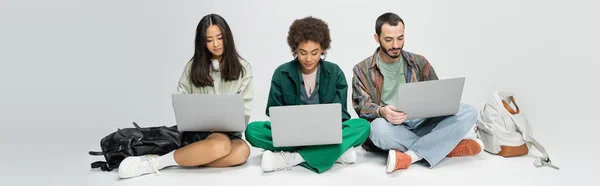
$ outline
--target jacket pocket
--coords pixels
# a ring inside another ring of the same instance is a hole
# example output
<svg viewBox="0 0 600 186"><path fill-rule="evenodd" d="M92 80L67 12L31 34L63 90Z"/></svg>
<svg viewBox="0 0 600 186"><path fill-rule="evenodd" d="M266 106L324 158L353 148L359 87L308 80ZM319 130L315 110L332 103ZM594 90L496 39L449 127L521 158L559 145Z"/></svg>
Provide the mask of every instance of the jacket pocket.
<svg viewBox="0 0 600 186"><path fill-rule="evenodd" d="M335 98L335 93L329 93L331 94L326 94L321 97L322 102L325 103L338 103L336 102L341 100L334 100Z"/></svg>

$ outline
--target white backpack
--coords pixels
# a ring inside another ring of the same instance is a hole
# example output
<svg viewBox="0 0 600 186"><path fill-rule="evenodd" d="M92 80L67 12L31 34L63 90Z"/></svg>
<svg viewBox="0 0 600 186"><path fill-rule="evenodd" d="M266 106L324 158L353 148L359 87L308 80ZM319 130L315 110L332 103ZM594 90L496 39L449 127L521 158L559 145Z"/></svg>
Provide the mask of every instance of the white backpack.
<svg viewBox="0 0 600 186"><path fill-rule="evenodd" d="M537 158L534 162L534 166L539 167L548 166L557 169L551 162L547 153L543 146L532 137L531 131L531 127L516 103L512 93L500 91L497 91L492 94L492 98L485 105L480 113L476 123L477 127L477 135L484 143L484 150L490 153L507 157L519 156L528 154L529 150L533 146L543 153L543 157Z"/></svg>

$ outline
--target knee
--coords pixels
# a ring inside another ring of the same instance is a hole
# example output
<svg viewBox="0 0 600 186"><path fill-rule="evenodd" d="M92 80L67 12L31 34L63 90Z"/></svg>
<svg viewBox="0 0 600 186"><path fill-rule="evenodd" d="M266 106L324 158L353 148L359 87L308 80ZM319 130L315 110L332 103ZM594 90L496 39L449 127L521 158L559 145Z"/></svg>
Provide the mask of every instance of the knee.
<svg viewBox="0 0 600 186"><path fill-rule="evenodd" d="M345 126L346 124L347 126L348 127L361 130L367 130L367 132L370 128L370 122L362 118L356 118L354 119L346 120L348 121L341 123Z"/></svg>
<svg viewBox="0 0 600 186"><path fill-rule="evenodd" d="M231 155L231 164L234 165L239 165L245 163L248 158L250 154L250 150L248 144L245 142L241 140L240 139L238 144L237 142L232 149L229 155L230 157Z"/></svg>
<svg viewBox="0 0 600 186"><path fill-rule="evenodd" d="M384 133L387 131L389 131L389 125L392 125L384 119L382 118L378 118L374 120L373 120L370 125L370 129L372 136L373 134L378 135Z"/></svg>
<svg viewBox="0 0 600 186"><path fill-rule="evenodd" d="M358 120L357 125L358 127L356 128L360 128L363 129L363 128L367 130L370 130L370 124L367 120L360 118L358 119L356 120Z"/></svg>
<svg viewBox="0 0 600 186"><path fill-rule="evenodd" d="M459 119L463 125L461 126L465 128L465 130L469 130L475 126L477 120L478 114L477 110L473 106L466 104L461 104L458 116Z"/></svg>
<svg viewBox="0 0 600 186"><path fill-rule="evenodd" d="M474 107L468 104L461 104L460 107L459 111L459 115L467 120L475 122L477 118L478 114L477 109Z"/></svg>
<svg viewBox="0 0 600 186"><path fill-rule="evenodd" d="M255 136L254 132L261 126L261 123L257 122L253 122L248 124L244 133L246 140L250 141L254 140Z"/></svg>
<svg viewBox="0 0 600 186"><path fill-rule="evenodd" d="M228 136L224 134L219 133L211 134L215 137L208 139L207 152L209 152L210 156L216 159L219 158L226 156L231 152L232 146Z"/></svg>
<svg viewBox="0 0 600 186"><path fill-rule="evenodd" d="M391 124L384 119L382 118L378 118L374 120L373 120L370 125L370 133L369 137L374 145L380 148L386 148L385 144L387 144L389 134L387 134L391 131L390 128Z"/></svg>

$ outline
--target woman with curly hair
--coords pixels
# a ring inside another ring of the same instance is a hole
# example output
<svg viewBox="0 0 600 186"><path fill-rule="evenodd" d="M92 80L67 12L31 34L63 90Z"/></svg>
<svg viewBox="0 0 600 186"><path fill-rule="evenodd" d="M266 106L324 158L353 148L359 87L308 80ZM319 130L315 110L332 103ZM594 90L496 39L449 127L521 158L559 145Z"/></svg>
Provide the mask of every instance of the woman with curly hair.
<svg viewBox="0 0 600 186"><path fill-rule="evenodd" d="M369 135L370 130L369 121L362 119L350 119L350 115L347 111L347 85L344 73L337 65L322 58L330 47L331 42L328 25L322 20L311 17L295 20L290 27L288 34L287 41L291 49L294 59L279 66L275 71L272 77L266 112L269 117L269 108L275 106L339 103L342 107L342 140L340 144L291 147L273 147L271 125L269 121L263 121L253 122L248 125L245 134L246 139L252 146L265 149L262 158L261 168L265 172L288 169L296 165L300 165L318 173L322 173L330 168L337 162L346 164L355 162L357 158L356 153L353 148L362 144Z"/></svg>

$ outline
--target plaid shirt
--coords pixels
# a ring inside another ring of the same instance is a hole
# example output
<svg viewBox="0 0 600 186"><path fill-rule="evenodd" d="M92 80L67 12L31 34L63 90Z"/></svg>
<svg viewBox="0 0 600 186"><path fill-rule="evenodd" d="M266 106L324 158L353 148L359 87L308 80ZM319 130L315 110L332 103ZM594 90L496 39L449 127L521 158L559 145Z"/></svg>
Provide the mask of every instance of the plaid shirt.
<svg viewBox="0 0 600 186"><path fill-rule="evenodd" d="M383 84L384 78L379 68L377 55L379 48L377 48L373 55L365 59L353 68L352 91L352 103L355 111L359 117L371 121L379 117L381 117L377 111L380 107ZM423 56L405 51L403 50L401 53L405 63L404 68L404 72L407 83L431 80L437 80L438 78L433 68Z"/></svg>

